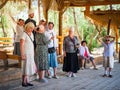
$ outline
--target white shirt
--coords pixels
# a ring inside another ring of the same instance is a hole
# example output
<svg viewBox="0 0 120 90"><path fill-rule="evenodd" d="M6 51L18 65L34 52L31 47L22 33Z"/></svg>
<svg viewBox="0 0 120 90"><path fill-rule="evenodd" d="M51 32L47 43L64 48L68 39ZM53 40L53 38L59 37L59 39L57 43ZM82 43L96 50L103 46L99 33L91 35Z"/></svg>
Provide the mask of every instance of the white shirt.
<svg viewBox="0 0 120 90"><path fill-rule="evenodd" d="M111 42L108 44L107 44L103 42L102 43L104 47L104 51L103 55L107 57L109 57L113 56L114 50L114 42L113 41Z"/></svg>
<svg viewBox="0 0 120 90"><path fill-rule="evenodd" d="M51 40L49 44L48 43L48 48L55 47L55 48L58 47L58 42L56 38L56 34L53 29L51 30L48 29L45 33L45 34L49 39L54 36L54 40Z"/></svg>
<svg viewBox="0 0 120 90"><path fill-rule="evenodd" d="M24 27L19 25L16 26L16 31L15 42L20 42L20 38L22 34L24 31Z"/></svg>
<svg viewBox="0 0 120 90"><path fill-rule="evenodd" d="M85 46L80 46L79 49L80 52L78 53L82 56L84 56L85 50L86 49L88 56L91 56L91 54L90 54L87 46L83 47Z"/></svg>
<svg viewBox="0 0 120 90"><path fill-rule="evenodd" d="M34 46L32 41L34 41L34 36L33 36L33 33L31 33L30 37L24 31L23 34L21 35L21 38L19 38L25 40L25 44L24 44L24 52L25 52L25 54L34 54ZM32 38L32 41L31 41ZM30 38L31 37L31 39Z"/></svg>

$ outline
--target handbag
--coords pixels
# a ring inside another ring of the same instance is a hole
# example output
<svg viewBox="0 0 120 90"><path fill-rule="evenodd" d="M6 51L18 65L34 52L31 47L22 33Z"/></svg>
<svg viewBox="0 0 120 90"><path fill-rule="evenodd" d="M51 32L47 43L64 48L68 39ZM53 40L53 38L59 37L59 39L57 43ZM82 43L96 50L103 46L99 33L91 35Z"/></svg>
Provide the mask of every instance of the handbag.
<svg viewBox="0 0 120 90"><path fill-rule="evenodd" d="M56 50L54 46L54 39L53 42L53 47L49 48L48 49L48 53L54 53ZM52 36L55 36L53 34L52 32Z"/></svg>
<svg viewBox="0 0 120 90"><path fill-rule="evenodd" d="M48 53L54 53L56 51L55 48L56 47L50 47L52 48L48 48Z"/></svg>

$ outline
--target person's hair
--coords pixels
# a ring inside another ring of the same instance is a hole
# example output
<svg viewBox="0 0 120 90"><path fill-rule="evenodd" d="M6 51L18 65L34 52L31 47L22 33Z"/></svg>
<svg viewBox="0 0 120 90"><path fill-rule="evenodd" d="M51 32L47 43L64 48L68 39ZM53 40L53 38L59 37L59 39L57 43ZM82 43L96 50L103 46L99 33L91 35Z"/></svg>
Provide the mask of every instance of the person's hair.
<svg viewBox="0 0 120 90"><path fill-rule="evenodd" d="M35 27L33 23L31 22L30 22L26 24L25 26L25 30L26 32L28 28L34 28Z"/></svg>
<svg viewBox="0 0 120 90"><path fill-rule="evenodd" d="M70 31L74 32L74 27L70 27L69 30Z"/></svg>
<svg viewBox="0 0 120 90"><path fill-rule="evenodd" d="M39 25L36 30L38 30L36 31L42 30L40 29L44 27L45 29L44 25Z"/></svg>
<svg viewBox="0 0 120 90"><path fill-rule="evenodd" d="M87 41L83 40L82 42L81 40L81 44L82 46L84 42L85 43L87 44Z"/></svg>
<svg viewBox="0 0 120 90"><path fill-rule="evenodd" d="M49 22L48 25L52 24L54 28L54 23L53 22Z"/></svg>
<svg viewBox="0 0 120 90"><path fill-rule="evenodd" d="M44 23L42 22L47 22L45 20L41 19L39 22L39 24Z"/></svg>
<svg viewBox="0 0 120 90"><path fill-rule="evenodd" d="M24 21L24 20L20 18L20 19L17 20L19 21Z"/></svg>
<svg viewBox="0 0 120 90"><path fill-rule="evenodd" d="M20 18L21 19L18 19L17 23L18 25L20 21L23 21L24 23L24 20Z"/></svg>

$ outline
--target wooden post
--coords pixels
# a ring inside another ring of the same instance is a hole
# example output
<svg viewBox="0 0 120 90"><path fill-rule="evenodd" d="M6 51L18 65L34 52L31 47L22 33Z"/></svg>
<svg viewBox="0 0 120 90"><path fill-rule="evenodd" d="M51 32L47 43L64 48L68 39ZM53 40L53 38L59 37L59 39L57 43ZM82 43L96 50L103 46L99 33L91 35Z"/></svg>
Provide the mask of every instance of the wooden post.
<svg viewBox="0 0 120 90"><path fill-rule="evenodd" d="M89 15L90 13L90 6L86 6L85 15Z"/></svg>
<svg viewBox="0 0 120 90"><path fill-rule="evenodd" d="M108 36L110 32L110 27L111 19L109 19L108 23L107 34Z"/></svg>
<svg viewBox="0 0 120 90"><path fill-rule="evenodd" d="M48 10L46 10L45 19L46 19L46 23L48 23Z"/></svg>
<svg viewBox="0 0 120 90"><path fill-rule="evenodd" d="M30 0L28 2L28 8L31 9L32 3L32 1Z"/></svg>
<svg viewBox="0 0 120 90"><path fill-rule="evenodd" d="M40 15L40 0L38 0L38 22L39 22L41 18Z"/></svg>
<svg viewBox="0 0 120 90"><path fill-rule="evenodd" d="M113 28L115 29L116 41L116 51L118 54L119 50L118 40L119 38L119 31L117 27Z"/></svg>
<svg viewBox="0 0 120 90"><path fill-rule="evenodd" d="M63 15L62 11L59 11L59 36L62 36L62 15ZM62 44L59 44L59 54L62 55ZM62 42L62 38L59 38L59 42Z"/></svg>
<svg viewBox="0 0 120 90"><path fill-rule="evenodd" d="M115 29L116 35L116 52L118 53L119 51L119 64L120 62L120 42L118 42L119 36L119 31L117 27L113 28Z"/></svg>
<svg viewBox="0 0 120 90"><path fill-rule="evenodd" d="M118 43L119 45L119 64L120 62L120 42Z"/></svg>

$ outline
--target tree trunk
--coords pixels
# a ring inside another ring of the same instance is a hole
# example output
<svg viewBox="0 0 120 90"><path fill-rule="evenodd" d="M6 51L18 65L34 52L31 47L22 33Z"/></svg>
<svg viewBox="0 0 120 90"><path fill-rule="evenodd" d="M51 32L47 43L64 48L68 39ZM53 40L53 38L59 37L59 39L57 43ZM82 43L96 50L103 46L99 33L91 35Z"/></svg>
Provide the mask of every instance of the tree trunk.
<svg viewBox="0 0 120 90"><path fill-rule="evenodd" d="M3 3L0 5L0 9L4 7L5 5L8 2L8 0L5 0L5 1L3 0L3 1L1 1ZM3 2L4 1L4 2Z"/></svg>
<svg viewBox="0 0 120 90"><path fill-rule="evenodd" d="M76 33L79 41L81 40L81 36L80 36L77 23L75 10L73 7L73 14L74 18L75 30Z"/></svg>

